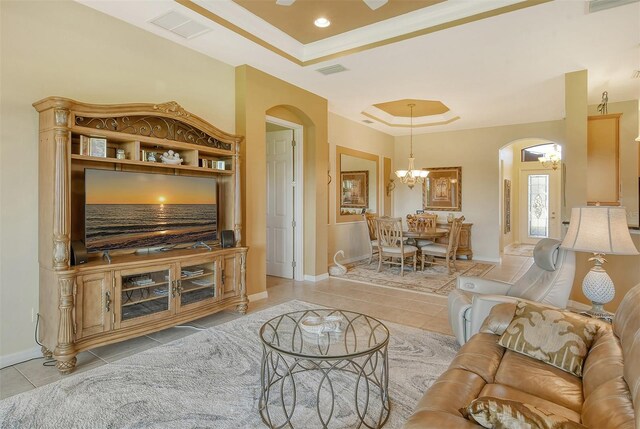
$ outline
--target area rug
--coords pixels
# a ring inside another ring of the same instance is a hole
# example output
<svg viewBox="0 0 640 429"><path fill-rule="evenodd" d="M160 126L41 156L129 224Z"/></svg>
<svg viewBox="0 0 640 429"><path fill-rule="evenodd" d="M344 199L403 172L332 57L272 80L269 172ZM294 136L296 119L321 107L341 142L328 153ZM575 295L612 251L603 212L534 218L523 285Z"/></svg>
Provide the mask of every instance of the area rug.
<svg viewBox="0 0 640 429"><path fill-rule="evenodd" d="M404 276L400 277L400 267L391 267L384 265L380 272L377 272L378 263L374 260L370 265L366 259L348 265L347 273L338 277L345 279L379 286L395 288L417 292L447 296L456 286L456 279L460 276L483 276L495 266L494 264L463 260L456 260L457 271L452 274L448 273L447 267L439 265L425 266L425 270L413 271L413 266L405 268Z"/></svg>
<svg viewBox="0 0 640 429"><path fill-rule="evenodd" d="M300 301L292 301L251 314L106 365L0 401L0 428L196 428L239 429L264 427L258 411L261 347L257 331L265 321L282 313L320 307ZM449 365L458 349L455 338L392 323L385 323L390 330L389 357L391 412L386 428L400 428L424 392ZM306 422L306 418L315 418L315 397L298 395L295 413L300 422L295 428L314 429L320 425ZM353 427L353 413L337 410L329 428ZM303 379L310 372L296 374L296 382ZM353 399L349 397L336 402L352 403Z"/></svg>

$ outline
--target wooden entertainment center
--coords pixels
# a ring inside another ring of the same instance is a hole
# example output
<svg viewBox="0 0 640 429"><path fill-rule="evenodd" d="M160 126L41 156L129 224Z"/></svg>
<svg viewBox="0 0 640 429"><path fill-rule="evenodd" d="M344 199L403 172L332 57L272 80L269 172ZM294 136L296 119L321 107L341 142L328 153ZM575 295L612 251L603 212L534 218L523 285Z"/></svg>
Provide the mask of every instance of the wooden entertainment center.
<svg viewBox="0 0 640 429"><path fill-rule="evenodd" d="M64 374L74 371L77 353L99 346L124 340L180 324L232 307L244 315L248 304L245 280L247 247L241 247L241 218L239 156L242 137L225 133L175 103L106 105L87 104L60 97L50 97L33 104L39 114L39 263L40 269L39 336L44 356L55 358L57 369ZM90 254L86 263L72 265L72 242L81 242L85 234L85 171L91 169L197 177L215 177L217 217L217 231L232 230L235 234L234 247L222 248L218 242L210 249L178 245L166 251L143 254L134 253L135 249L110 251L110 261L98 253ZM170 150L177 152L184 161L178 165L158 162L157 156Z"/></svg>

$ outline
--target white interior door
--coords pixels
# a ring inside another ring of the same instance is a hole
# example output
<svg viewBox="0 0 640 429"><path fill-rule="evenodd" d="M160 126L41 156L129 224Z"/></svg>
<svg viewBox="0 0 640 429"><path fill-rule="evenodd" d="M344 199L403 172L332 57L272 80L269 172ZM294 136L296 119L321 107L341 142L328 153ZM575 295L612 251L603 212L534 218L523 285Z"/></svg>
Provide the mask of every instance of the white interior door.
<svg viewBox="0 0 640 429"><path fill-rule="evenodd" d="M520 243L535 244L542 238L561 238L560 200L561 196L560 179L560 170L544 169L520 170L519 208Z"/></svg>
<svg viewBox="0 0 640 429"><path fill-rule="evenodd" d="M293 150L292 144L293 136L292 129L281 131L270 131L266 133L267 139L266 143L267 155L267 244L267 275L293 279L293 273Z"/></svg>

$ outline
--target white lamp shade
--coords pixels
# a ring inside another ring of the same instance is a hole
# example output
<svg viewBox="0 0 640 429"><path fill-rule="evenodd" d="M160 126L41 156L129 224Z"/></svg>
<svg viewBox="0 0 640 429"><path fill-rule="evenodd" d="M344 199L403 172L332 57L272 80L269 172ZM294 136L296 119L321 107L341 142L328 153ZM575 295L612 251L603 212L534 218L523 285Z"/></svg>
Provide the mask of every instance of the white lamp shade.
<svg viewBox="0 0 640 429"><path fill-rule="evenodd" d="M607 207L592 206L572 208L569 229L560 247L574 251L598 253L613 255L637 255L638 251L635 246L630 235L626 218L626 210L622 207Z"/></svg>

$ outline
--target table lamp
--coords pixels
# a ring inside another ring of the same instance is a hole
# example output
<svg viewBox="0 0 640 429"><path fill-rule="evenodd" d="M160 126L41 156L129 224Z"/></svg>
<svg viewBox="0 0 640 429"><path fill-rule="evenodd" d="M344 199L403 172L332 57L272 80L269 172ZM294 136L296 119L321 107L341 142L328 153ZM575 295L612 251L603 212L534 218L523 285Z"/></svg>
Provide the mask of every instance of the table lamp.
<svg viewBox="0 0 640 429"><path fill-rule="evenodd" d="M603 309L603 305L611 301L616 296L613 282L603 267L605 254L614 255L639 255L630 235L626 218L626 210L622 207L611 207L589 206L572 208L570 223L567 233L561 245L562 248L579 252L590 252L594 254L588 261L594 261L594 265L584 278L582 285L583 294L592 302L592 307L587 313L593 317L604 318L610 315Z"/></svg>

